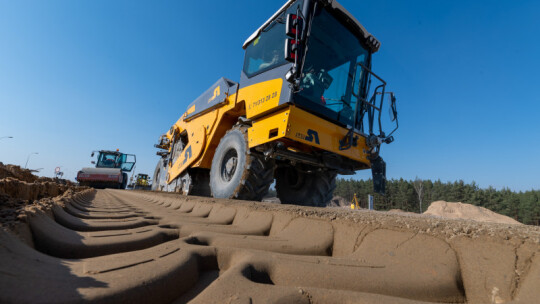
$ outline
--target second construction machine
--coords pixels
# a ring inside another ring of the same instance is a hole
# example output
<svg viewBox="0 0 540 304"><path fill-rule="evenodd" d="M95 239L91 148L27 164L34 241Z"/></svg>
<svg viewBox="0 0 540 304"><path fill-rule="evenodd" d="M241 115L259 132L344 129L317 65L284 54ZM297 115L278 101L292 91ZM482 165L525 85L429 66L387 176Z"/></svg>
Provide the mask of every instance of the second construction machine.
<svg viewBox="0 0 540 304"><path fill-rule="evenodd" d="M132 184L131 187L134 190L150 190L151 188L151 182L150 177L146 174L142 174L140 173L136 175Z"/></svg>
<svg viewBox="0 0 540 304"><path fill-rule="evenodd" d="M396 99L393 93L386 90L386 82L372 72L372 55L378 51L380 44L355 18L335 0L290 0L244 42L245 57L239 83L222 78L192 103L170 130L161 136L158 145L160 157L154 175L153 190L249 200L262 200L275 179L277 194L282 203L323 206L331 199L337 174L352 175L358 170L371 168L375 192L384 194L386 166L379 153L381 144L393 142L392 134L398 127L397 120ZM385 124L391 124L393 130L387 134L382 130ZM383 108L391 115L382 117Z"/></svg>
<svg viewBox="0 0 540 304"><path fill-rule="evenodd" d="M93 160L91 164L95 164L95 168L90 167L82 168L77 174L76 180L78 181L81 186L87 186L97 188L112 188L125 189L128 182L128 172L131 172L135 165L136 161L136 156L132 154L126 154L121 152L117 149L116 151L101 150L92 152L91 157L94 157L95 153L98 152L97 163Z"/></svg>

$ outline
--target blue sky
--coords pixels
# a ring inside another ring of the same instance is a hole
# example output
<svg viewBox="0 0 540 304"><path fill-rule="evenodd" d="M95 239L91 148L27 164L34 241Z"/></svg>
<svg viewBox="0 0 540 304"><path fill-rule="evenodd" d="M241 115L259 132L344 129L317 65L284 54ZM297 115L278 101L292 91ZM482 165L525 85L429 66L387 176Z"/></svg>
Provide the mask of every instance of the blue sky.
<svg viewBox="0 0 540 304"><path fill-rule="evenodd" d="M42 168L41 175L52 176L55 166L61 166L67 177L73 179L79 169L90 164L90 152L96 149L117 149L138 155L137 172L152 174L158 158L153 145L186 109L188 104L222 76L238 81L243 61L242 45L245 39L281 6L285 1L19 1L0 0L0 137L11 135L13 139L0 139L0 162L24 165L29 153L40 152L30 157L29 168ZM369 1L341 0L342 4L382 42L381 50L374 56L374 71L385 79L397 94L400 123L395 142L382 148L389 178L415 178L475 181L482 187L509 187L515 190L540 189L540 129L537 116L540 111L540 93L538 71L540 67L540 1ZM355 178L369 178L370 171L360 171Z"/></svg>

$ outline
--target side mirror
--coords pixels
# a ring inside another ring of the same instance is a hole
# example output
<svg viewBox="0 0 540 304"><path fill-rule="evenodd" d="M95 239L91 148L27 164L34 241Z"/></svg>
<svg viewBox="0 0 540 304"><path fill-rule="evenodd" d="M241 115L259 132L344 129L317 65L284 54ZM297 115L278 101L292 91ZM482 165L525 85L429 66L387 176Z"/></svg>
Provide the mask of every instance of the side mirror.
<svg viewBox="0 0 540 304"><path fill-rule="evenodd" d="M92 152L91 155L91 157L94 157L94 152Z"/></svg>
<svg viewBox="0 0 540 304"><path fill-rule="evenodd" d="M290 62L297 62L299 50L299 41L294 39L286 39L285 46L285 59Z"/></svg>
<svg viewBox="0 0 540 304"><path fill-rule="evenodd" d="M286 26L286 35L291 38L300 39L303 27L303 21L302 17L301 17L296 14L289 14L287 15Z"/></svg>
<svg viewBox="0 0 540 304"><path fill-rule="evenodd" d="M303 18L296 14L288 14L286 24L286 36L290 37L290 39L286 39L285 48L285 58L287 61L299 63L300 61L299 54L301 54L300 50L301 44L303 25Z"/></svg>
<svg viewBox="0 0 540 304"><path fill-rule="evenodd" d="M397 107L396 102L397 100L394 93L392 92L391 94L390 92L391 100L390 115L391 121L395 121L397 118Z"/></svg>
<svg viewBox="0 0 540 304"><path fill-rule="evenodd" d="M91 164L96 164L96 162L95 161L91 161Z"/></svg>

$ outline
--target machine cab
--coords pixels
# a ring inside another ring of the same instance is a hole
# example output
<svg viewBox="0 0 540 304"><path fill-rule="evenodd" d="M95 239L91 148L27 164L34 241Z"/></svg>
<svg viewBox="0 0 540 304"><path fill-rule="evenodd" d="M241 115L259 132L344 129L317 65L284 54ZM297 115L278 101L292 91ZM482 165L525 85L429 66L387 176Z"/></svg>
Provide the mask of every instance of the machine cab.
<svg viewBox="0 0 540 304"><path fill-rule="evenodd" d="M306 0L289 1L245 42L245 59L240 84L241 88L265 85L272 88L271 92L254 101L248 101L248 96L238 96L246 99L247 118L256 118L286 104L292 104L340 126L345 127L365 136L373 135L379 137L378 142L384 142L393 131L387 136L382 129L381 115L383 104L389 108L392 118L397 118L395 108L395 97L385 91L386 83L371 71L371 57L379 48L380 44L359 22L336 1ZM397 119L390 119L395 122L397 127Z"/></svg>
<svg viewBox="0 0 540 304"><path fill-rule="evenodd" d="M124 172L131 172L136 162L136 157L132 154L127 154L121 153L117 151L108 151L102 150L98 152L96 168L120 168ZM92 152L91 156L94 156L95 152Z"/></svg>

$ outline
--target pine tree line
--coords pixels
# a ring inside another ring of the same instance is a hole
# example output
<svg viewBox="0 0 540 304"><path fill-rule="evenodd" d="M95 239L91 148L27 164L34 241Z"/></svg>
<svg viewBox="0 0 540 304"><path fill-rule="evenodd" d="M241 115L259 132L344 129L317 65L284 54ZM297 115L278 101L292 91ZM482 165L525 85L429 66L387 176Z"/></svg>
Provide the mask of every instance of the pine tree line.
<svg viewBox="0 0 540 304"><path fill-rule="evenodd" d="M493 211L510 217L525 224L534 225L540 225L540 191L534 190L523 192L514 192L507 188L500 190L490 187L486 189L480 189L476 183L466 184L462 180L444 183L440 181L422 180L417 179L416 184L421 186L423 194L422 212L426 210L433 201L442 200L449 202L461 202L483 207ZM376 210L400 209L406 211L420 213L419 197L414 185L415 181L410 181L402 179L396 180L392 179L387 181L385 196L374 194L374 205ZM338 179L334 195L341 196L350 202L355 192L362 207L366 208L368 194L373 194L373 184L371 179L367 180Z"/></svg>

